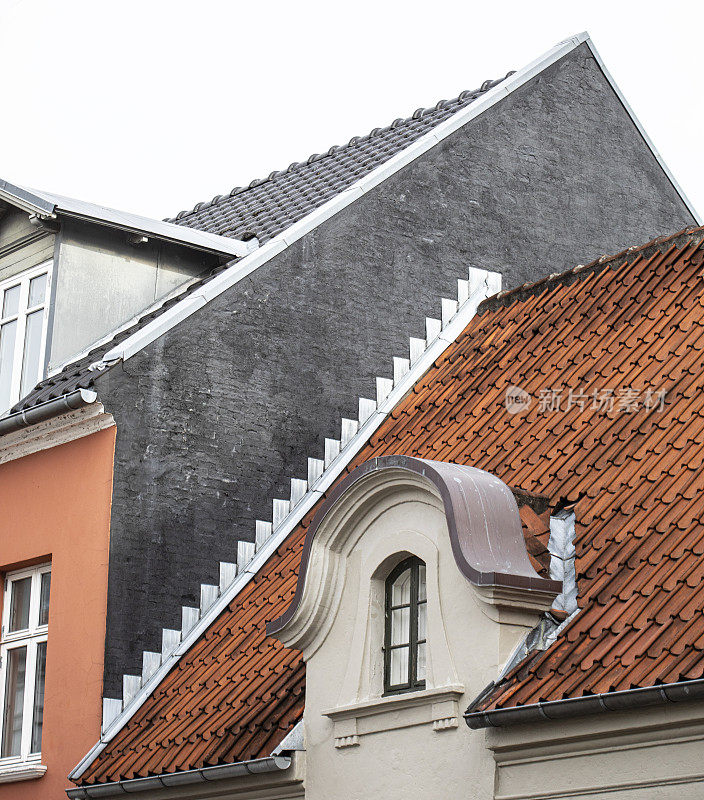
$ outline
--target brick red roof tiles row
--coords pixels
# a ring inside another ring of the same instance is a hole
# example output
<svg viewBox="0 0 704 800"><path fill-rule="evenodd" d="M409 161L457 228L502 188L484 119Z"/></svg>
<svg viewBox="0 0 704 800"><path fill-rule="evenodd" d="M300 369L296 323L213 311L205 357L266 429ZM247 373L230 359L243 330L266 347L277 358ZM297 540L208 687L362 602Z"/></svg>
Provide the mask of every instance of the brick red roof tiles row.
<svg viewBox="0 0 704 800"><path fill-rule="evenodd" d="M704 407L702 350L704 346L704 229L695 229L487 301L476 317L383 423L347 470L374 456L402 454L472 465L494 473L515 490L543 498L548 509L574 503L580 611L547 651L528 655L481 704L483 710L704 676L704 476ZM84 783L104 782L267 755L302 713L304 670L299 654L265 638L264 623L281 615L293 596L301 547L312 513L191 650L85 773ZM536 563L544 568L547 533L544 508L532 515L522 507L522 519ZM526 409L511 414L504 403L509 387L521 387L532 399Z"/></svg>

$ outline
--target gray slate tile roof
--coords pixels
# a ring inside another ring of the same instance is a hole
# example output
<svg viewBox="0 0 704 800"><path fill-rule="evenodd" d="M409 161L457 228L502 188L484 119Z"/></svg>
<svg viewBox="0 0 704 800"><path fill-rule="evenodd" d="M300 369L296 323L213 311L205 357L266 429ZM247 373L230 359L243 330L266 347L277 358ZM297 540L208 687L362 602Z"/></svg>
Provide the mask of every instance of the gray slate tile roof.
<svg viewBox="0 0 704 800"><path fill-rule="evenodd" d="M478 90L462 92L456 99L439 101L433 108L416 110L408 119L397 119L385 128L376 128L367 135L353 138L345 145L331 147L326 153L313 155L304 162L291 164L286 170L272 172L266 179L253 181L246 187L237 187L227 195L218 195L210 201L198 203L191 211L183 211L167 221L230 237L240 238L247 233L255 234L262 243L275 236L385 162L439 124L501 82L486 80Z"/></svg>
<svg viewBox="0 0 704 800"><path fill-rule="evenodd" d="M167 221L229 237L241 238L246 234L256 235L262 244L288 228L410 145L431 129L471 103L503 80L486 80L478 90L462 92L456 99L439 101L433 108L416 110L408 119L398 119L385 128L376 128L367 135L353 138L346 145L333 147L325 153L313 155L305 162L292 164L285 170L271 173L268 177L196 205L191 211L183 211ZM132 326L78 360L68 365L59 373L42 381L13 408L12 412L27 409L69 393L79 388L93 388L96 380L105 372L89 370L90 366L101 359L105 353L229 266L225 265L215 270L141 318Z"/></svg>

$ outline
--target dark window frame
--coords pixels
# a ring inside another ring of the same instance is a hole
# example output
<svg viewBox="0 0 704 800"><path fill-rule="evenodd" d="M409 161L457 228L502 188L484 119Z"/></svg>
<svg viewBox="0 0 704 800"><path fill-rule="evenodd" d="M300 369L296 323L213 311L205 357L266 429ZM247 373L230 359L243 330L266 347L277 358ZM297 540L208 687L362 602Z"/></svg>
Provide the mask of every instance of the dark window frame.
<svg viewBox="0 0 704 800"><path fill-rule="evenodd" d="M391 571L385 582L385 627L383 651L384 655L384 696L425 689L426 680L417 678L418 644L425 644L427 650L427 637L421 640L418 639L418 605L427 604L427 584L426 588L426 599L419 601L419 568L427 565L420 559L414 556L404 560ZM391 637L392 611L407 607L410 609L409 618L409 644L391 645ZM391 684L391 650L408 647L409 651L407 680L399 684ZM393 585L397 578L409 568L411 572L410 598L409 603L393 605L392 598Z"/></svg>

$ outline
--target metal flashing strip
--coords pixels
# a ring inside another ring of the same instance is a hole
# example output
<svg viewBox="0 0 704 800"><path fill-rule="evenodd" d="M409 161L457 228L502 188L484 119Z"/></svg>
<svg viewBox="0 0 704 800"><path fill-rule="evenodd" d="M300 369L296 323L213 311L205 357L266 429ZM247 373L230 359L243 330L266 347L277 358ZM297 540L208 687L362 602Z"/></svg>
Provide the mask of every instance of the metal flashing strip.
<svg viewBox="0 0 704 800"><path fill-rule="evenodd" d="M41 217L52 218L55 216L53 203L21 187L12 184L4 180L0 179L0 200L3 200L29 213L34 213Z"/></svg>
<svg viewBox="0 0 704 800"><path fill-rule="evenodd" d="M653 154L659 165L678 194L694 218L698 225L702 225L702 220L696 210L667 165L618 86L604 63L592 40L586 33L581 35L586 37L584 40L587 44L594 58L607 81L611 86L625 110L630 117L644 141Z"/></svg>
<svg viewBox="0 0 704 800"><path fill-rule="evenodd" d="M700 700L704 700L704 679L693 680L583 696L488 711L471 711L472 703L464 715L466 723L471 729L501 727L549 720L557 721L601 713L631 710L665 704ZM481 694L474 703L481 699Z"/></svg>
<svg viewBox="0 0 704 800"><path fill-rule="evenodd" d="M252 253L204 284L202 288L175 305L106 353L102 360L107 365L119 359L126 360L174 326L257 269L301 238L422 155L473 119L479 116L548 67L589 39L588 33L581 33L560 43L538 58L432 129L406 148L275 237ZM159 308L159 303L151 309Z"/></svg>
<svg viewBox="0 0 704 800"><path fill-rule="evenodd" d="M167 773L160 775L66 789L67 796L73 800L85 800L92 798L121 796L146 791L210 782L243 776L277 772L287 770L291 765L291 758L279 755L264 758L173 773Z"/></svg>
<svg viewBox="0 0 704 800"><path fill-rule="evenodd" d="M426 344L424 351L417 352L412 360L408 359L407 370L399 370L396 380L377 379L377 401L360 399L360 416L355 433L344 440L326 440L326 457L309 481L309 488L287 507L278 521L276 510L283 501L273 500L274 523L266 523L270 527L257 550L253 544L239 542L248 556L246 563L238 565L235 579L223 588L219 596L186 628L179 643L179 631L164 631L165 651L161 663L142 676L125 676L127 688L131 690L125 703L125 693L123 689L123 701L107 699L105 701L114 713L107 719L100 739L76 766L69 777L76 782L107 745L131 718L163 679L193 644L242 590L264 565L279 546L291 534L325 491L327 491L397 404L471 321L479 304L488 295L500 290L500 274L477 270L476 285L470 290L468 281L457 282L463 294L460 305L455 301L455 314L446 317L444 326L441 320L426 320L427 344L423 340L411 340L411 349L413 353L414 341Z"/></svg>

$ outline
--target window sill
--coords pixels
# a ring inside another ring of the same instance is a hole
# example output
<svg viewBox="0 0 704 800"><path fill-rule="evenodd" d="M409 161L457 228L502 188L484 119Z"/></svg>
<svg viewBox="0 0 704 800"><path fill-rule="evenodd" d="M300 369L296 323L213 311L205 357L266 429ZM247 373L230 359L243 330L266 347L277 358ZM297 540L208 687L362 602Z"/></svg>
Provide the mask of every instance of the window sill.
<svg viewBox="0 0 704 800"><path fill-rule="evenodd" d="M350 705L333 709L323 713L333 722L335 747L339 748L359 745L361 737L367 734L419 725L431 725L436 732L459 727L459 699L464 693L464 687L459 685L450 685L375 698Z"/></svg>
<svg viewBox="0 0 704 800"><path fill-rule="evenodd" d="M0 783L14 782L37 779L42 777L45 773L47 769L46 765L41 764L39 760L33 761L21 761L14 759L8 759L4 760L0 760Z"/></svg>

